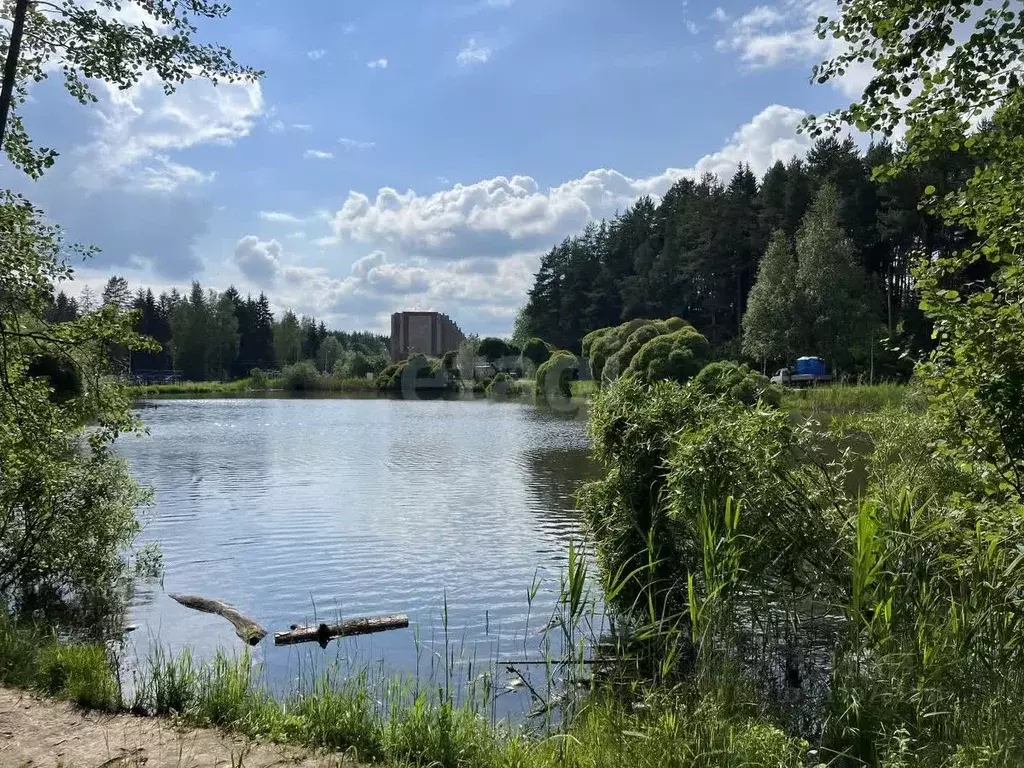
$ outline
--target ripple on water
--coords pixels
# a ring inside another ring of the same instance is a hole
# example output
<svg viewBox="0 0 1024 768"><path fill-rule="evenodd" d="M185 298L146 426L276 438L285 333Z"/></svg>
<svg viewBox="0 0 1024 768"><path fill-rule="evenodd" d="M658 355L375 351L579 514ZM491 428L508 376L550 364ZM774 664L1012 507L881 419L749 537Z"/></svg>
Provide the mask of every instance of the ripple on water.
<svg viewBox="0 0 1024 768"><path fill-rule="evenodd" d="M580 482L593 476L583 421L520 405L437 401L260 399L256 400L172 400L143 414L151 436L117 444L141 480L154 488L155 498L144 536L162 543L166 592L189 592L227 599L275 631L317 617L407 611L424 644L432 647L442 638L445 600L451 634L466 648L487 649L540 642L533 632L550 615L568 541L581 533L572 498ZM137 592L133 620L147 627L136 640L192 647L202 656L221 645L237 645L227 623L185 610L150 585ZM418 659L411 633L397 632L336 644L328 652L260 646L268 682L282 690L294 684L299 659L307 670L340 655L372 653L392 669L414 671ZM527 592L536 572L547 582L529 610Z"/></svg>

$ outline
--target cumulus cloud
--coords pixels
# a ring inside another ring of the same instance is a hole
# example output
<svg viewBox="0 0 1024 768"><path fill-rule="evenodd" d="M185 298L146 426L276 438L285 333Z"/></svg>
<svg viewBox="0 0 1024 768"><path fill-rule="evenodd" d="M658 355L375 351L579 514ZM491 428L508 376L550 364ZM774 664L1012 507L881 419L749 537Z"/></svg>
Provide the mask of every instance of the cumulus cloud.
<svg viewBox="0 0 1024 768"><path fill-rule="evenodd" d="M353 190L332 218L333 238L323 243L350 241L405 253L426 255L434 258L501 257L512 251L534 251L577 231L590 221L615 214L643 195L661 196L679 179L709 172L728 179L739 163L746 163L760 175L774 162L806 151L810 141L795 130L805 115L803 110L773 104L735 132L723 148L700 159L692 168L671 168L648 178L633 178L613 169L598 169L545 191L529 176L497 177L466 185L461 184L427 195L385 187L372 196Z"/></svg>
<svg viewBox="0 0 1024 768"><path fill-rule="evenodd" d="M387 69L388 65L388 58L378 58L380 59L372 60L367 62L366 66L371 69Z"/></svg>
<svg viewBox="0 0 1024 768"><path fill-rule="evenodd" d="M254 283L261 286L269 285L276 279L281 269L281 258L283 254L283 249L277 240L263 241L251 234L239 240L236 245L234 253L234 260L241 272Z"/></svg>
<svg viewBox="0 0 1024 768"><path fill-rule="evenodd" d="M43 84L34 93L34 98L47 103L52 126L75 128L65 131L70 147L56 142L62 153L56 165L28 190L34 202L65 227L70 240L97 246L101 251L89 262L95 269L144 269L161 278L184 280L203 268L195 247L208 230L216 209L205 196L215 174L187 163L182 152L201 146L229 146L245 138L263 116L264 105L260 84L222 83L218 88L202 80L186 81L169 97L154 74L146 74L135 87L122 91L97 83L98 102L87 110L60 97L50 98L59 86Z"/></svg>
<svg viewBox="0 0 1024 768"><path fill-rule="evenodd" d="M316 49L307 51L307 55L309 59L316 61L322 59L326 55L326 51L323 49Z"/></svg>
<svg viewBox="0 0 1024 768"><path fill-rule="evenodd" d="M456 60L460 66L467 66L486 63L490 59L492 52L490 48L478 44L475 39L470 39L460 52L457 55Z"/></svg>
<svg viewBox="0 0 1024 768"><path fill-rule="evenodd" d="M262 240L254 235L247 235L236 243L234 261L242 275L257 289L271 288L278 305L303 313L329 319L339 326L386 329L389 313L401 310L440 310L464 319L468 330L505 333L531 281L537 258L530 256L514 255L502 260L468 260L439 265L415 259L391 261L383 250L373 251L355 261L344 276L336 276L326 269L298 266L277 240Z"/></svg>
<svg viewBox="0 0 1024 768"><path fill-rule="evenodd" d="M304 152L303 156L305 159L324 160L330 160L334 158L334 154L332 152L315 149L309 149Z"/></svg>
<svg viewBox="0 0 1024 768"><path fill-rule="evenodd" d="M156 75L148 72L135 87L123 91L106 84L97 111L99 123L93 140L75 153L78 169L76 181L87 188L112 183L131 184L139 169L148 166L145 183L173 187L178 183L202 182L202 174L183 172L184 166L162 161L172 152L206 144L229 145L249 134L263 110L262 92L259 83L224 83L216 87L206 81L192 80L182 83L174 94L168 97ZM161 182L153 182L163 167L168 177Z"/></svg>

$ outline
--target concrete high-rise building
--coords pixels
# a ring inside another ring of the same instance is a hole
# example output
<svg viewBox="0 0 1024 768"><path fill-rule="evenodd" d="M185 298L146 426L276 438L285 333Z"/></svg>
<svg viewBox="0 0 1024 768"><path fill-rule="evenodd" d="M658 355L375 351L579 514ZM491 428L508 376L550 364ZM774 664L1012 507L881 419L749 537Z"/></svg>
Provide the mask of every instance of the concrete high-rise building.
<svg viewBox="0 0 1024 768"><path fill-rule="evenodd" d="M457 348L466 337L456 324L447 315L435 312L395 312L391 318L390 354L392 362L397 362L412 353L418 352L431 357L438 357Z"/></svg>

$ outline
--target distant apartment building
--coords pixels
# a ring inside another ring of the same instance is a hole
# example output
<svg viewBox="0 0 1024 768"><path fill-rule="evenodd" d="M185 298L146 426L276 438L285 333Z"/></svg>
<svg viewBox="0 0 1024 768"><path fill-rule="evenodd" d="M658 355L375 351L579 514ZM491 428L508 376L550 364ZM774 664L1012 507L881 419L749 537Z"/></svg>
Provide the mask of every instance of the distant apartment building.
<svg viewBox="0 0 1024 768"><path fill-rule="evenodd" d="M455 350L466 337L458 327L447 315L435 312L414 312L395 312L391 318L390 352L392 362L396 362L407 357L411 353L418 352L431 357L438 357L449 351Z"/></svg>

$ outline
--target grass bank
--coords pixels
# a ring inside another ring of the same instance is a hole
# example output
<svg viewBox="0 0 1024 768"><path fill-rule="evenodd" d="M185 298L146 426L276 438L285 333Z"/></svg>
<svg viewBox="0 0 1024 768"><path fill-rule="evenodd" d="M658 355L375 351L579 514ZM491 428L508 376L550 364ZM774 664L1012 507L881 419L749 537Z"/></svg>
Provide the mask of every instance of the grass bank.
<svg viewBox="0 0 1024 768"><path fill-rule="evenodd" d="M575 718L561 726L514 726L488 717L489 672L477 675L479 686L459 701L444 693L444 686L418 686L413 681L330 670L281 701L272 697L260 681L260 671L246 651L239 658L220 653L209 664L196 664L187 651L176 657L156 651L133 676L132 692L124 695L104 646L59 642L56 635L0 619L0 684L28 688L93 709L151 716L171 716L182 725L220 728L257 739L347 754L362 763L445 768L552 768L559 766L598 768L685 766L796 765L803 763L808 745L779 731L750 708L732 703L737 696L693 690L672 694L636 691L627 697L595 688Z"/></svg>
<svg viewBox="0 0 1024 768"><path fill-rule="evenodd" d="M787 410L801 413L838 415L871 413L903 406L914 407L914 391L911 387L901 384L851 385L836 384L832 385L797 389L789 388L785 390L782 405Z"/></svg>
<svg viewBox="0 0 1024 768"><path fill-rule="evenodd" d="M184 382L148 385L131 386L127 389L132 397L141 398L180 395L244 395L259 396L268 391L306 392L369 393L375 391L374 382L364 379L339 378L327 375L323 375L302 382L301 386L288 386L289 382L281 378L269 378L257 384L248 378L229 382Z"/></svg>

